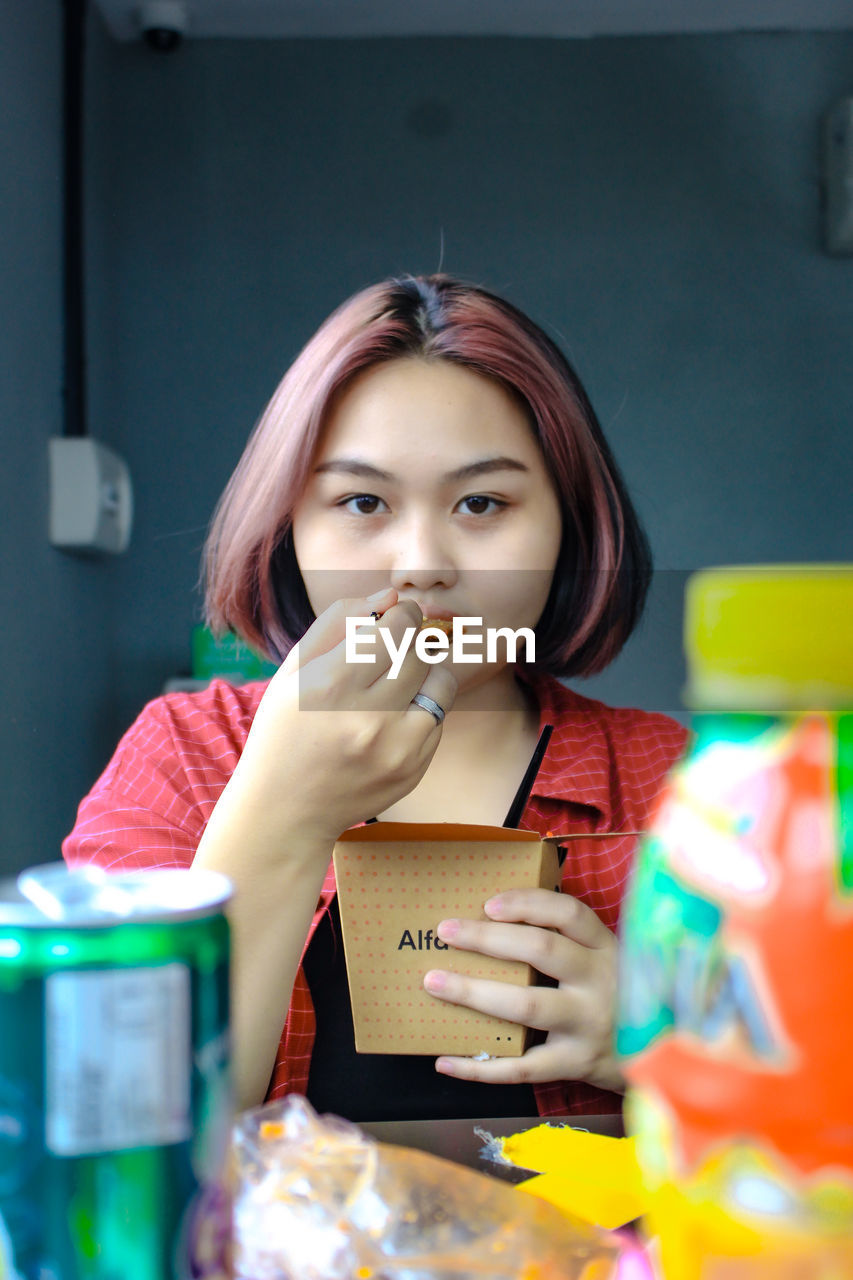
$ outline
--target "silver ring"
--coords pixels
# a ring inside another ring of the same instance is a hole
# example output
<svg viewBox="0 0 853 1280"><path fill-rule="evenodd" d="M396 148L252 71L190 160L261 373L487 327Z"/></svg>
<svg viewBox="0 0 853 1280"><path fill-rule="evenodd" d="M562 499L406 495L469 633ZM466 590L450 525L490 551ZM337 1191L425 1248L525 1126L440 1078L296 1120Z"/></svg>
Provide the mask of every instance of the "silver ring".
<svg viewBox="0 0 853 1280"><path fill-rule="evenodd" d="M419 692L414 695L411 701L413 705L417 705L429 713L433 716L437 724L441 724L445 717L445 711L438 703L426 695Z"/></svg>

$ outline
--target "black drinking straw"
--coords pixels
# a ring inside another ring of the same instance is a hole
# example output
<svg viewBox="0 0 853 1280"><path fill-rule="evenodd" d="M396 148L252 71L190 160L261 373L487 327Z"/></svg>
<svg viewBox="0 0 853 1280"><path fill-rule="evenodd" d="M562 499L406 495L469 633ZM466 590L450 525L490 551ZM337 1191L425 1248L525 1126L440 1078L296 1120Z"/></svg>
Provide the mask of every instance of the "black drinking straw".
<svg viewBox="0 0 853 1280"><path fill-rule="evenodd" d="M547 723L543 728L527 769L505 819L503 823L504 827L516 828L522 816L553 731L553 725Z"/></svg>

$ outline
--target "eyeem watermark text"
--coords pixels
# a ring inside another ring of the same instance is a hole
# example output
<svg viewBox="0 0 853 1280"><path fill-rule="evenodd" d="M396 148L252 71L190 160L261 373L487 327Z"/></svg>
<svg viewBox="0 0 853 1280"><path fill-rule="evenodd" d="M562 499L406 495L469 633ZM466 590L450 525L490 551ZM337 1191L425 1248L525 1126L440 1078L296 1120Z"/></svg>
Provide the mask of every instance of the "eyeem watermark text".
<svg viewBox="0 0 853 1280"><path fill-rule="evenodd" d="M535 635L531 628L483 628L483 618L457 616L452 619L451 635L438 626L407 627L398 645L389 629L377 624L371 617L350 617L346 618L345 657L346 663L374 663L378 660L377 640L381 640L391 661L388 678L396 679L413 641L416 655L427 664L437 664L449 658L454 663L494 663L499 661L499 644L504 644L505 662L512 663L517 661L519 642L524 644L523 661L535 663Z"/></svg>

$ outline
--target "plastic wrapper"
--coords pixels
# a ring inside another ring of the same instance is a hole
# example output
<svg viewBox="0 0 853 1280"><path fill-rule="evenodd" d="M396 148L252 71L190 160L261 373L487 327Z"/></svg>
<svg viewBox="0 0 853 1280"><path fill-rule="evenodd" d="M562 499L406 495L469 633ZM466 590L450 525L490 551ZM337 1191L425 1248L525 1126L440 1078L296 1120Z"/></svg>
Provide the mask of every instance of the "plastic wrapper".
<svg viewBox="0 0 853 1280"><path fill-rule="evenodd" d="M319 1117L303 1097L294 1096L243 1114L235 1130L235 1280L470 1280L473 1276L510 1280L618 1280L621 1245L615 1237L487 1175L422 1152L376 1142L352 1124L332 1116Z"/></svg>

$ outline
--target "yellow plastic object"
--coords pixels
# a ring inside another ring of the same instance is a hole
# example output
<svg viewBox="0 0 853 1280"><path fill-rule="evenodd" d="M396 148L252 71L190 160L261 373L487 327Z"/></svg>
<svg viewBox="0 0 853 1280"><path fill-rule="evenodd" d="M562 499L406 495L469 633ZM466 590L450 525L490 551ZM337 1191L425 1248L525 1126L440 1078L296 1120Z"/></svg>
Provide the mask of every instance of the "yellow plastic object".
<svg viewBox="0 0 853 1280"><path fill-rule="evenodd" d="M685 700L696 709L711 707L760 712L783 706L789 709L849 707L853 688L853 564L822 565L764 565L709 569L692 575L686 589L684 634L690 675Z"/></svg>
<svg viewBox="0 0 853 1280"><path fill-rule="evenodd" d="M564 1126L554 1126L546 1123L497 1141L499 1155L518 1167L536 1171L537 1176L519 1184L518 1188L546 1200L565 1212L607 1229L615 1229L641 1216L647 1207L647 1198L641 1182L633 1138L614 1138Z"/></svg>

